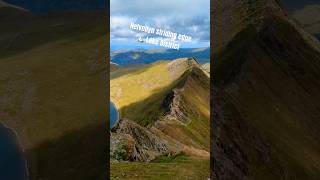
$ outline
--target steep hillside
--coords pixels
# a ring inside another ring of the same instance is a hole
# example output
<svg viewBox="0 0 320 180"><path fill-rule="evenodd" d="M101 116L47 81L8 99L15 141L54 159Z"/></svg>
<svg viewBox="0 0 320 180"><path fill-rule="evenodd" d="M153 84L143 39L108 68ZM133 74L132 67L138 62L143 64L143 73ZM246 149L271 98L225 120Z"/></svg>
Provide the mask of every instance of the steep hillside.
<svg viewBox="0 0 320 180"><path fill-rule="evenodd" d="M111 157L121 162L112 161L111 166L111 178L119 177L128 178L133 174L138 174L136 179L144 177L155 178L160 167L165 167L169 170L163 173L163 177L159 177L159 179L166 179L170 177L178 178L201 178L206 179L209 175L209 154L210 134L209 121L210 113L209 92L210 86L209 77L207 73L203 71L194 59L180 59L169 62L165 61L159 62L133 70L118 77L111 79L111 100L118 103L121 118L128 118L120 120L116 126L112 129L111 136ZM144 171L143 167L149 167L150 171L143 173L138 171ZM188 168L189 173L180 173ZM200 163L203 165L194 167L192 166ZM118 168L123 168L127 171L117 169ZM185 161L180 161L181 157ZM122 172L126 176L121 176ZM131 161L129 163L122 161Z"/></svg>
<svg viewBox="0 0 320 180"><path fill-rule="evenodd" d="M280 7L277 1L256 0L252 1L246 0L240 1L231 0L227 1L215 1L218 7L229 7L227 11L217 12L213 11L214 15L219 21L212 26L216 34L216 45L215 60L212 71L213 89L214 96L212 110L213 114L212 147L214 169L212 175L218 179L318 179L320 175L320 141L319 137L320 127L320 98L319 94L320 86L318 79L320 75L320 62L319 43L308 38L308 34L292 21ZM228 22L228 18L237 16L241 19L232 19L231 23L222 27L221 23Z"/></svg>
<svg viewBox="0 0 320 180"><path fill-rule="evenodd" d="M0 123L15 130L24 149L24 154L28 164L29 175L31 180L50 179L68 180L73 178L81 180L94 179L106 179L105 169L106 163L104 150L107 146L105 131L106 107L107 100L106 93L106 71L104 55L106 34L104 14L93 13L63 14L41 17L35 16L27 20L22 17L14 17L9 21L2 21L0 31Z"/></svg>

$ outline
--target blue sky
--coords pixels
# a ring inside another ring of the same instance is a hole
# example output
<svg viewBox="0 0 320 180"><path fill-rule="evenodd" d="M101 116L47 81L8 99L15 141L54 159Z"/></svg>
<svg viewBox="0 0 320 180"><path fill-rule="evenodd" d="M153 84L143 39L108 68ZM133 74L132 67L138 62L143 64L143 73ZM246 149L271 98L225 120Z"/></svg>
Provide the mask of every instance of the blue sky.
<svg viewBox="0 0 320 180"><path fill-rule="evenodd" d="M180 43L180 48L195 47L209 47L210 41L210 0L134 0L136 1L128 0L111 0L110 7L111 12L110 29L111 49L128 48L160 48L156 46L147 45L143 43L139 43L137 40L139 36L145 37L148 34L140 33L130 29L130 23L133 22L157 28L165 29L170 31L188 35L192 37L192 42L188 43Z"/></svg>
<svg viewBox="0 0 320 180"><path fill-rule="evenodd" d="M318 4L320 4L320 1L318 0L283 0L281 1L285 7L289 10L294 10L301 9L307 5Z"/></svg>

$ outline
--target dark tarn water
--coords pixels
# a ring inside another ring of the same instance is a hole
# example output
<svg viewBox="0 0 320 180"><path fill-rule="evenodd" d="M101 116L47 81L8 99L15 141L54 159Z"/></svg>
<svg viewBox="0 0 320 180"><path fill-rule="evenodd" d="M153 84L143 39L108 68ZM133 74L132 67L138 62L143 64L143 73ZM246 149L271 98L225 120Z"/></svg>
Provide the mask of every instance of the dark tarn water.
<svg viewBox="0 0 320 180"><path fill-rule="evenodd" d="M26 167L25 160L22 153L17 141L15 134L12 130L8 129L1 125L0 126L0 180L26 180Z"/></svg>
<svg viewBox="0 0 320 180"><path fill-rule="evenodd" d="M119 116L118 111L115 106L111 101L110 104L109 108L110 116L110 128L111 128L115 125L118 120L119 117L117 116Z"/></svg>

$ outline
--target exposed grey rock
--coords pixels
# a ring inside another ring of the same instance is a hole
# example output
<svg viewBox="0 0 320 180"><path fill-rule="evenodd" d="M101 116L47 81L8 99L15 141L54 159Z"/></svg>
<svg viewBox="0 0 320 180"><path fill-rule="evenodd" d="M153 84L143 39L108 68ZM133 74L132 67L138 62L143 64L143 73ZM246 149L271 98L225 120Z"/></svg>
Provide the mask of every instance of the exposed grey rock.
<svg viewBox="0 0 320 180"><path fill-rule="evenodd" d="M190 114L192 110L185 102L181 93L181 89L174 89L167 97L163 104L164 106L168 106L167 109L168 111L165 117L165 119L169 119L167 120L173 119L178 120L185 124L188 124L191 120L188 114ZM170 104L167 103L169 102Z"/></svg>
<svg viewBox="0 0 320 180"><path fill-rule="evenodd" d="M134 122L127 119L121 119L116 126L112 130L111 135L110 148L111 146L110 156L114 159L128 161L144 161L148 162L156 158L157 156L169 154L170 152L169 148L166 141L154 134L146 128L139 125Z"/></svg>

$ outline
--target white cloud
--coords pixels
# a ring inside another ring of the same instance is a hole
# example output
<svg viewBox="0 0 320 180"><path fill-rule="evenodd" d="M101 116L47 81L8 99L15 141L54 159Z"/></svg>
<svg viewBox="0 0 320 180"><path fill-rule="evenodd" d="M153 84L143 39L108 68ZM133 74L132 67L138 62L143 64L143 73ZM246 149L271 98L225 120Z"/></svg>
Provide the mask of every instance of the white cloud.
<svg viewBox="0 0 320 180"><path fill-rule="evenodd" d="M201 14L208 14L210 7L210 0L133 0L135 1L129 0L111 0L111 15L122 14L134 15L143 16L147 16L172 15L178 15L189 16L189 17Z"/></svg>
<svg viewBox="0 0 320 180"><path fill-rule="evenodd" d="M111 0L110 8L111 10L111 42L114 40L127 38L127 42L131 41L135 41L136 37L145 35L143 34L138 34L129 28L131 22L133 22L158 28L169 30L175 32L192 36L194 44L201 41L202 44L205 41L209 42L210 34L210 0L134 0L136 1L128 0Z"/></svg>
<svg viewBox="0 0 320 180"><path fill-rule="evenodd" d="M110 21L111 28L117 28L127 26L129 27L131 21L135 19L131 19L130 21L130 18L123 16L111 16Z"/></svg>

